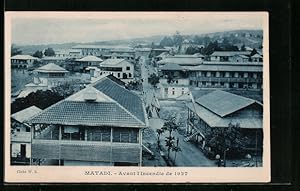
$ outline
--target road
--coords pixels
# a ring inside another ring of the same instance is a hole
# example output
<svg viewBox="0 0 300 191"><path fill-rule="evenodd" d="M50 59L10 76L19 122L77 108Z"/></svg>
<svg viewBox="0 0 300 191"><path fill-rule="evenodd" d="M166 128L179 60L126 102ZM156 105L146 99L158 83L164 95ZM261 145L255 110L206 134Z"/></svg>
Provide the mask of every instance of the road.
<svg viewBox="0 0 300 191"><path fill-rule="evenodd" d="M207 159L204 155L199 148L197 148L193 143L183 141L185 137L177 132L173 132L173 136L178 137L179 139L179 146L182 151L177 153L176 160L176 166L196 166L201 167L216 166L214 161ZM155 72L155 68L151 65L147 65L146 59L142 56L140 60L141 68L141 76L143 80L143 98L145 102L146 106L150 105L155 94L155 90L152 85L148 83L148 76ZM156 129L161 128L164 123L163 119L157 118L149 118L149 124L150 128L154 133L156 135ZM148 137L148 142L153 144L156 143L156 136L151 137ZM167 135L167 132L161 135L161 145L165 146L164 145L164 140ZM171 152L170 157L174 159L175 152Z"/></svg>
<svg viewBox="0 0 300 191"><path fill-rule="evenodd" d="M143 88L143 95L144 101L146 105L146 106L150 105L153 99L154 94L155 96L155 91L152 85L148 83L148 78L153 72L154 74L154 70L153 66L149 65L147 65L146 59L145 57L141 57L140 62L139 60L141 67L141 76L143 80L143 84L142 82Z"/></svg>

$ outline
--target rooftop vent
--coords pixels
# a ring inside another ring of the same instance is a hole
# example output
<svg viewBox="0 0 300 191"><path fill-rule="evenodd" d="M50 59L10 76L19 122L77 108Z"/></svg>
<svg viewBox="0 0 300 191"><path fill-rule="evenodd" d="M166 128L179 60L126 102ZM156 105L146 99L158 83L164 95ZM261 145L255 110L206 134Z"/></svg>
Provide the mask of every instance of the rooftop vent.
<svg viewBox="0 0 300 191"><path fill-rule="evenodd" d="M97 96L96 92L90 91L88 91L84 93L84 100L88 102L92 102L96 101L97 97Z"/></svg>

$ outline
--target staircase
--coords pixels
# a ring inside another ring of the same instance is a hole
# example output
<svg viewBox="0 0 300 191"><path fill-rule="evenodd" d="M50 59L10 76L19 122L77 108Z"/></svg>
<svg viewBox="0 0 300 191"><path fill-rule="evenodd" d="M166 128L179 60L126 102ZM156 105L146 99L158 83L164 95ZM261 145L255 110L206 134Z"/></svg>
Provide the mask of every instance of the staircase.
<svg viewBox="0 0 300 191"><path fill-rule="evenodd" d="M186 142L190 141L192 137L193 137L199 133L200 132L196 131L194 133L184 139L185 143Z"/></svg>

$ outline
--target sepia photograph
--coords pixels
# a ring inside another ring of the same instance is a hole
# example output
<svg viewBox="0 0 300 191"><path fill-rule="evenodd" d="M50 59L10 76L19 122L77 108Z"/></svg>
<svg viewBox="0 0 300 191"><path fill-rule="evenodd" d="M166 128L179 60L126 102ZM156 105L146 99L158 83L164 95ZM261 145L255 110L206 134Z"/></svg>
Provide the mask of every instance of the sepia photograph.
<svg viewBox="0 0 300 191"><path fill-rule="evenodd" d="M5 176L7 181L15 182L72 182L76 180L96 182L155 182L159 181L174 182L221 182L240 180L246 182L265 182L270 180L269 75L268 13L262 12L84 12L7 12L5 20L5 80L6 95L5 108ZM64 172L57 176L51 177L54 172Z"/></svg>

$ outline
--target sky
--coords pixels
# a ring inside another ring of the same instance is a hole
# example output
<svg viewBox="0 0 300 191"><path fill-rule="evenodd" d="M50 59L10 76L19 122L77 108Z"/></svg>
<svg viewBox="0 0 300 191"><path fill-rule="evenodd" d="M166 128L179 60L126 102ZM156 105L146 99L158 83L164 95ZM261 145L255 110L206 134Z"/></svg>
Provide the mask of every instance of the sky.
<svg viewBox="0 0 300 191"><path fill-rule="evenodd" d="M34 13L16 13L9 15L11 19L11 37L12 43L20 45L49 44L56 43L64 43L75 42L82 43L99 41L127 39L132 38L147 37L157 35L173 35L177 30L182 34L201 34L224 31L245 29L262 30L264 23L263 15L258 13L232 13L211 12L209 13L193 12L124 12L72 13Z"/></svg>

